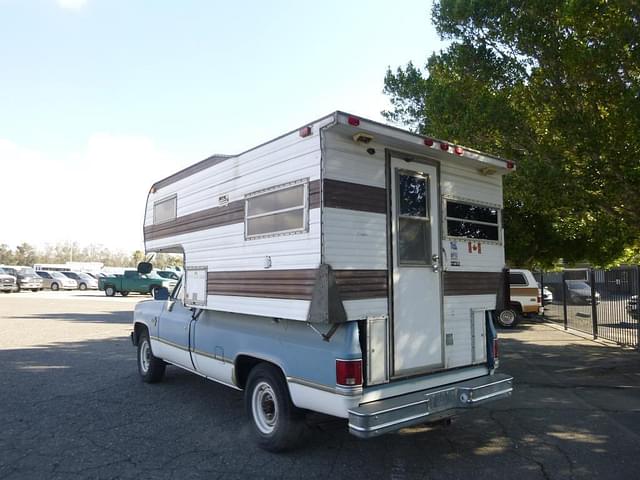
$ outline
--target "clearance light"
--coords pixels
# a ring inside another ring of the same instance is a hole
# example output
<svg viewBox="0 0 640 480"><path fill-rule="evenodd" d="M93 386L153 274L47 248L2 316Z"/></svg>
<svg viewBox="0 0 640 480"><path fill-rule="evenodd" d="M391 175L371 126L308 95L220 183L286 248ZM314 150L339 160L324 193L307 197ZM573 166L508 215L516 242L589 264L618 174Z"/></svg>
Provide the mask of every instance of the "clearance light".
<svg viewBox="0 0 640 480"><path fill-rule="evenodd" d="M429 147L433 146L434 142L434 140L430 138L425 138L424 141L424 145L429 146Z"/></svg>
<svg viewBox="0 0 640 480"><path fill-rule="evenodd" d="M454 149L454 153L458 155L462 155L464 152L463 148L459 146L456 146Z"/></svg>
<svg viewBox="0 0 640 480"><path fill-rule="evenodd" d="M506 168L509 169L513 169L515 165L513 161L508 160L506 163Z"/></svg>
<svg viewBox="0 0 640 480"><path fill-rule="evenodd" d="M348 119L348 124L354 126L359 126L360 122L361 121L357 118L352 116L349 116Z"/></svg>
<svg viewBox="0 0 640 480"><path fill-rule="evenodd" d="M444 151L448 151L449 147L449 144L445 142L441 142L443 143L440 143L440 149Z"/></svg>
<svg viewBox="0 0 640 480"><path fill-rule="evenodd" d="M300 137L304 137L303 138L308 136L311 135L312 130L310 126L307 126L300 128L299 133Z"/></svg>
<svg viewBox="0 0 640 480"><path fill-rule="evenodd" d="M350 387L362 385L362 363L361 359L355 360L344 360L336 359L336 384L340 386L345 386Z"/></svg>

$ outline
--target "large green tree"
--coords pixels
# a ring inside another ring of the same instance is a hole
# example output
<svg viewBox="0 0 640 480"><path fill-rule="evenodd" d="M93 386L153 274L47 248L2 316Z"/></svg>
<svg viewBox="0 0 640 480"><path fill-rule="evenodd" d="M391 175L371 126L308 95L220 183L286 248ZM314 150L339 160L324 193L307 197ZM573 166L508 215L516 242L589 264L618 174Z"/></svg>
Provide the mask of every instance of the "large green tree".
<svg viewBox="0 0 640 480"><path fill-rule="evenodd" d="M505 178L505 220L507 257L513 265L550 265L560 257L568 261L589 260L599 265L612 262L640 237L640 103L640 9L637 2L597 0L439 0L433 6L432 19L442 38L452 41L447 49L428 58L424 71L411 63L394 71L389 68L385 80L385 91L390 97L392 109L383 113L389 120L409 126L417 132L472 146L517 161L517 172Z"/></svg>

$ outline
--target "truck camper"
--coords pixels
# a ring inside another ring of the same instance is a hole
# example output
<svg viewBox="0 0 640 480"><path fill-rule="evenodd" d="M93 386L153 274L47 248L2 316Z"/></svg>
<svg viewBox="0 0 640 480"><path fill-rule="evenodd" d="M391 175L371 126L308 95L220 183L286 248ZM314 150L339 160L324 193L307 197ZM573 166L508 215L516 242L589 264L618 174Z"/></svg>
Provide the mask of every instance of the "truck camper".
<svg viewBox="0 0 640 480"><path fill-rule="evenodd" d="M138 369L145 382L160 381L168 363L245 392L245 403L255 437L262 447L276 452L296 445L308 410L348 419L349 432L364 439L412 425L449 418L463 409L510 396L513 386L511 376L495 372L498 364L497 337L490 318L504 296L504 238L502 224L502 176L516 170L511 161L338 111L238 155L215 155L154 183L149 190L143 227L146 252L182 253L185 267L183 277L172 293L158 289L155 299L137 304L131 341L138 347ZM142 262L141 273L152 267Z"/></svg>

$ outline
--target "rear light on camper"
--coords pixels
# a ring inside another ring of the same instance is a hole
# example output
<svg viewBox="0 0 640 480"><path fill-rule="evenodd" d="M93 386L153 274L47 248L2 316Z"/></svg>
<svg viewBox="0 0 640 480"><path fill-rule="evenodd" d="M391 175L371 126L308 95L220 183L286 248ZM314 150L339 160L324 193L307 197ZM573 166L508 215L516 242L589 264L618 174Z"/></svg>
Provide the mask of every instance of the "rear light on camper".
<svg viewBox="0 0 640 480"><path fill-rule="evenodd" d="M425 138L423 142L425 143L423 144L430 147L433 146L434 142L434 140L430 138Z"/></svg>
<svg viewBox="0 0 640 480"><path fill-rule="evenodd" d="M440 145L440 149L444 151L448 151L449 147L449 144L445 142L441 142Z"/></svg>
<svg viewBox="0 0 640 480"><path fill-rule="evenodd" d="M464 152L463 148L459 146L456 146L454 149L454 153L458 155L462 155Z"/></svg>
<svg viewBox="0 0 640 480"><path fill-rule="evenodd" d="M337 385L350 387L362 385L362 362L360 359L356 360L344 360L336 359L336 381Z"/></svg>
<svg viewBox="0 0 640 480"><path fill-rule="evenodd" d="M348 119L348 124L354 126L359 126L360 122L361 121L357 118L352 116L349 116Z"/></svg>
<svg viewBox="0 0 640 480"><path fill-rule="evenodd" d="M306 126L299 129L299 136L303 138L308 136L311 135L312 130L310 126Z"/></svg>
<svg viewBox="0 0 640 480"><path fill-rule="evenodd" d="M507 169L513 169L515 165L514 162L509 160L509 161L506 162L506 165Z"/></svg>

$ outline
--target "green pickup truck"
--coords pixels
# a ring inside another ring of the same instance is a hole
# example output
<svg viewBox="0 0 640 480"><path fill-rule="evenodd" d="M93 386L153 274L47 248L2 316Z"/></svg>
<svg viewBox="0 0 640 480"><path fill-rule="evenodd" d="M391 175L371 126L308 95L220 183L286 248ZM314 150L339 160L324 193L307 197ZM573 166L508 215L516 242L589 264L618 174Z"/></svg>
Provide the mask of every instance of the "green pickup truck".
<svg viewBox="0 0 640 480"><path fill-rule="evenodd" d="M168 279L162 277L153 272L146 274L141 274L134 270L126 270L123 275L117 275L100 278L98 286L99 290L104 290L106 296L114 296L119 292L122 296L126 296L131 292L135 292L145 294L153 294L154 290L158 288L165 287L171 292L177 282L176 280Z"/></svg>

